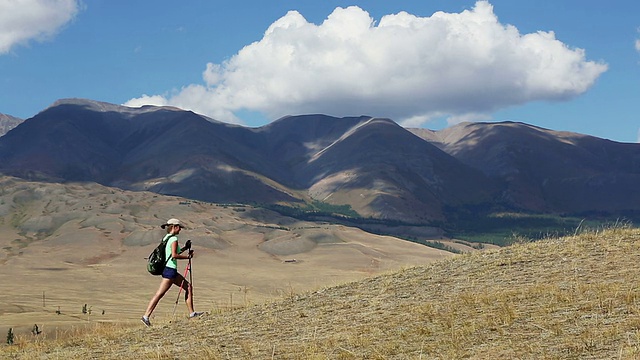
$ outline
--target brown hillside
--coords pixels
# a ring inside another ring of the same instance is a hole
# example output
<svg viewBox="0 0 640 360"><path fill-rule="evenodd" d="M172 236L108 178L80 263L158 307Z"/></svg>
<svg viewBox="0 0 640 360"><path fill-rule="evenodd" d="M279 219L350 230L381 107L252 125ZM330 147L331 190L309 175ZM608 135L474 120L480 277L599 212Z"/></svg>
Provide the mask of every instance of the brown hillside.
<svg viewBox="0 0 640 360"><path fill-rule="evenodd" d="M224 206L143 192L130 192L89 183L63 184L29 182L3 176L0 180L0 261L6 281L0 282L0 333L12 326L18 335L26 333L37 323L45 333L54 334L55 330L95 322L137 322L147 303L159 284L159 279L146 273L146 258L165 233L158 226L171 217L182 219L188 227L180 236L182 242L191 238L196 254L193 261L196 306L207 310L259 303L281 298L285 294L302 292L364 278L396 269L430 262L452 254L388 236L376 236L356 228L319 222L303 222L251 206ZM170 317L178 291L168 295L154 315L160 320ZM90 315L79 312L85 304L94 311ZM184 271L187 262L180 261L180 272ZM184 305L180 304L178 315L185 311Z"/></svg>
<svg viewBox="0 0 640 360"><path fill-rule="evenodd" d="M25 341L16 346L1 348L5 355L18 359L63 357L69 359L101 358L118 359L139 358L288 359L637 359L640 355L640 276L637 264L640 260L640 230L618 228L571 237L517 245L495 251L463 255L430 264L317 291L291 295L281 301L228 312L214 313L197 320L156 323L152 328L137 327L126 329L100 326L96 331L69 340L35 344Z"/></svg>

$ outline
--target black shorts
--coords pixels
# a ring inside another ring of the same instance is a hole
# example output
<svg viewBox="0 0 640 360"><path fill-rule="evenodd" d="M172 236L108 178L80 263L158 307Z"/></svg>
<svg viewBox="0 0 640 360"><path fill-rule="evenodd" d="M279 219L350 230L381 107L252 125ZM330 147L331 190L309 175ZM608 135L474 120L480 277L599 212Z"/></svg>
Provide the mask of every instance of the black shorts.
<svg viewBox="0 0 640 360"><path fill-rule="evenodd" d="M177 269L171 268L166 266L162 274L162 277L168 279L174 279L178 274Z"/></svg>

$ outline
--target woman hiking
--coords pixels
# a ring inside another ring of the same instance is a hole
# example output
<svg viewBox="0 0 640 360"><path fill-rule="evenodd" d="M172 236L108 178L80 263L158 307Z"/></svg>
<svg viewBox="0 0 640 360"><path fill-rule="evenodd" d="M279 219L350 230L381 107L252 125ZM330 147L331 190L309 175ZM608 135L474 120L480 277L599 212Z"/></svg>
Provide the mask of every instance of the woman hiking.
<svg viewBox="0 0 640 360"><path fill-rule="evenodd" d="M178 241L178 236L180 230L184 228L178 219L172 218L160 227L166 229L167 233L164 239L168 239L165 249L165 253L167 261L165 268L162 274L162 279L159 287L156 293L149 302L147 309L141 320L146 326L151 326L149 318L160 300L173 285L180 287L185 291L185 301L190 314L189 318L197 317L204 313L194 311L192 294L193 290L192 286L177 270L177 259L191 259L193 252L190 248L190 241L188 240L184 248L180 248ZM189 248L188 255L182 255L182 253Z"/></svg>

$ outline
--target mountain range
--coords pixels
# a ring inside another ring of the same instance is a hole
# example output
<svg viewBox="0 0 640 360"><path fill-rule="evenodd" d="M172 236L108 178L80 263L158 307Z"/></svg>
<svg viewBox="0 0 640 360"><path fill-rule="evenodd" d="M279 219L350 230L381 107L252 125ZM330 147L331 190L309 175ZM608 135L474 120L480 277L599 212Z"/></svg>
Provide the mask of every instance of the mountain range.
<svg viewBox="0 0 640 360"><path fill-rule="evenodd" d="M561 214L593 213L615 215L640 211L640 144L615 142L583 134L555 131L517 122L463 123L438 131L405 128L390 119L365 116L340 118L317 114L284 117L264 126L253 128L230 124L177 108L148 106L132 108L85 99L63 99L25 121L4 115L0 120L0 159L0 173L35 181L58 182L92 182L128 190L144 190L209 202L271 204L300 206L314 202L348 206L363 217L421 224L444 221L455 211L514 211Z"/></svg>

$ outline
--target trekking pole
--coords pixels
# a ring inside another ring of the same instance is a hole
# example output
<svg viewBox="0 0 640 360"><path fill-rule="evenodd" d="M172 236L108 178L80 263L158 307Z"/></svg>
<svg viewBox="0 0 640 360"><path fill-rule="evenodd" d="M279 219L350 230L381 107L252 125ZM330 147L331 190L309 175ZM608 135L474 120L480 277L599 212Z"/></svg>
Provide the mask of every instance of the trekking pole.
<svg viewBox="0 0 640 360"><path fill-rule="evenodd" d="M189 251L188 267L189 269L189 282L192 287L193 287L192 276L192 259L191 240L187 240L185 249Z"/></svg>
<svg viewBox="0 0 640 360"><path fill-rule="evenodd" d="M192 255L190 255L189 258L188 262L189 272L189 283L192 289L191 296L193 302L193 288L192 271Z"/></svg>
<svg viewBox="0 0 640 360"><path fill-rule="evenodd" d="M191 265L191 262L189 258L189 262L186 267L185 270L183 277L183 279L181 282L179 289L178 295L174 305L172 316L173 318L175 315L175 313L177 305L178 304L183 285L187 274L187 272L191 273L190 269Z"/></svg>

